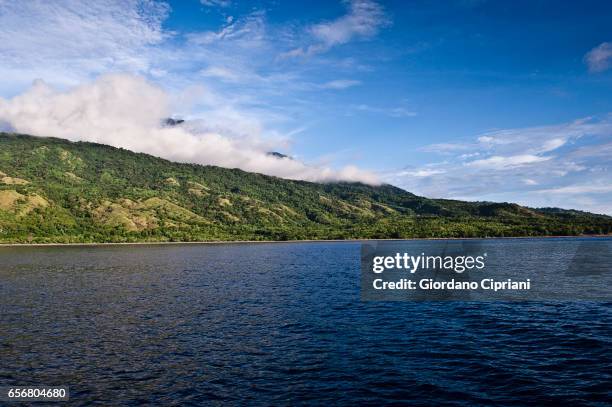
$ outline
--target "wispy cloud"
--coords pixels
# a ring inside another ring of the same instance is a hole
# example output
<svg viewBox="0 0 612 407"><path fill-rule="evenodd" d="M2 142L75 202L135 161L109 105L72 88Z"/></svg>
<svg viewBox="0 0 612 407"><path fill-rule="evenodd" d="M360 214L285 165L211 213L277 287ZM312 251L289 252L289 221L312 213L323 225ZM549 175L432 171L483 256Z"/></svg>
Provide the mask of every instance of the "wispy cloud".
<svg viewBox="0 0 612 407"><path fill-rule="evenodd" d="M356 80L342 79L337 79L339 80L335 80L327 82L320 86L324 89L334 89L338 90L345 89L352 87L357 86L361 84L361 81Z"/></svg>
<svg viewBox="0 0 612 407"><path fill-rule="evenodd" d="M472 149L472 146L467 144L457 143L437 143L418 148L418 151L433 153L442 154L449 154L454 153L459 151L463 151Z"/></svg>
<svg viewBox="0 0 612 407"><path fill-rule="evenodd" d="M216 78L227 81L233 82L237 82L243 80L246 76L244 74L223 66L210 66L200 71L200 74L206 77Z"/></svg>
<svg viewBox="0 0 612 407"><path fill-rule="evenodd" d="M232 4L232 0L200 0L200 3L205 6L212 7L228 7Z"/></svg>
<svg viewBox="0 0 612 407"><path fill-rule="evenodd" d="M471 167L485 169L492 169L496 170L503 169L507 169L525 166L549 160L553 157L546 157L529 154L521 154L517 155L504 157L505 156L491 156L489 158L471 161L465 164L466 166Z"/></svg>
<svg viewBox="0 0 612 407"><path fill-rule="evenodd" d="M441 154L445 161L435 161L408 169L402 169L386 176L385 180L425 196L475 200L510 200L533 206L579 207L598 212L612 213L612 188L609 180L612 169L612 114L599 118L586 118L556 125L500 130L479 135L463 143L442 143L426 146L418 150ZM595 193L598 199L584 199Z"/></svg>
<svg viewBox="0 0 612 407"><path fill-rule="evenodd" d="M526 128L499 130L486 133L477 137L478 146L471 145L471 147L488 149L503 153L504 155L515 154L541 154L556 150L562 147L568 143L576 140L584 136L595 134L601 134L612 130L612 124L609 123L609 118L603 121L597 121L590 118L584 118L571 122L557 125L539 126Z"/></svg>
<svg viewBox="0 0 612 407"><path fill-rule="evenodd" d="M425 168L421 168L423 169L413 170L403 170L394 175L399 176L407 176L420 178L425 177L430 177L434 175L443 174L446 172L443 170L431 169Z"/></svg>
<svg viewBox="0 0 612 407"><path fill-rule="evenodd" d="M72 83L82 80L84 76L110 71L125 71L146 73L151 67L150 61L151 47L161 43L169 33L163 33L162 24L170 9L164 2L129 0L106 0L84 3L76 0L47 1L0 2L0 53L3 61L0 68L0 76L18 80L22 83L51 72L56 80Z"/></svg>
<svg viewBox="0 0 612 407"><path fill-rule="evenodd" d="M576 185L573 185L556 188L546 189L535 191L541 193L550 194L548 193L557 194L580 194L603 193L607 193L612 192L612 184L601 184L597 185L591 184L580 184Z"/></svg>
<svg viewBox="0 0 612 407"><path fill-rule="evenodd" d="M206 45L219 41L231 41L233 46L250 47L259 47L263 45L266 37L267 26L265 13L262 11L256 11L240 19L229 19L223 27L216 31L208 31L191 33L186 36L191 44Z"/></svg>
<svg viewBox="0 0 612 407"><path fill-rule="evenodd" d="M374 1L364 0L354 0L349 3L349 12L345 15L335 20L314 25L310 29L311 34L327 47L343 44L348 42L355 37L367 37L376 34L379 28L388 22L382 7Z"/></svg>
<svg viewBox="0 0 612 407"><path fill-rule="evenodd" d="M357 38L368 38L377 34L380 29L386 25L390 24L390 20L381 5L371 0L351 0L346 2L348 7L346 14L334 20L319 23L311 26L306 29L307 38L305 39L308 44L293 49L282 54L283 57L298 57L309 56L325 52L336 46L345 44Z"/></svg>
<svg viewBox="0 0 612 407"><path fill-rule="evenodd" d="M398 118L413 117L418 115L415 111L400 106L392 107L379 107L373 106L366 104L352 105L351 107L355 110L372 113L381 114L394 118Z"/></svg>
<svg viewBox="0 0 612 407"><path fill-rule="evenodd" d="M585 55L584 59L588 67L590 72L600 72L604 71L608 69L612 66L612 42L604 42L597 46L591 50Z"/></svg>

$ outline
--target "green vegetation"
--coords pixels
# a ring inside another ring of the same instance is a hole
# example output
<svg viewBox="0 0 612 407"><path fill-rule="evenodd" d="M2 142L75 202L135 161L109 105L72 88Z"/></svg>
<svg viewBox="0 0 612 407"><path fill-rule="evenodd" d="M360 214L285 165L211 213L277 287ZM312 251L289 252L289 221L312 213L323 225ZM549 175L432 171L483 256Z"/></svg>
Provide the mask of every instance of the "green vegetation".
<svg viewBox="0 0 612 407"><path fill-rule="evenodd" d="M152 156L92 143L73 143L66 140L0 133L0 242L123 242L156 241L255 240L384 238L515 236L606 234L612 233L612 217L557 209L532 209L509 203L469 202L423 198L389 185L375 187L352 183L319 184L281 179L234 169L175 163Z"/></svg>

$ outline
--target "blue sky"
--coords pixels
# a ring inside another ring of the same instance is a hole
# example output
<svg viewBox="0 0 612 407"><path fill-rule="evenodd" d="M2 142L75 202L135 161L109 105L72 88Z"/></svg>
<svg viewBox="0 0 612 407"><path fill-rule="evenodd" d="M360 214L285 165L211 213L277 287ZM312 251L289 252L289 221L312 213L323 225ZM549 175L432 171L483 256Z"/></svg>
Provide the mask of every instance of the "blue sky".
<svg viewBox="0 0 612 407"><path fill-rule="evenodd" d="M476 200L512 201L532 206L557 206L612 214L612 13L609 2L497 1L474 0L377 2L369 0L306 2L273 1L239 2L231 0L137 1L102 0L92 4L76 0L0 2L0 122L13 130L105 142L181 160L235 167L287 177L321 181L337 179L389 182L421 195ZM153 113L188 118L187 129L151 129ZM280 160L261 154L273 149L293 156L294 160Z"/></svg>

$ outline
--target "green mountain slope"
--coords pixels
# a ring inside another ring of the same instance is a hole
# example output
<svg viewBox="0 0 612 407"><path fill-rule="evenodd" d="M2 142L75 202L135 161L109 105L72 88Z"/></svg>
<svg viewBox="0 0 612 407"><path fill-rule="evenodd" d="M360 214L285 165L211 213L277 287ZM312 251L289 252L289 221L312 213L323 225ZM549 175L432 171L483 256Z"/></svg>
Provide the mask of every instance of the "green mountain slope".
<svg viewBox="0 0 612 407"><path fill-rule="evenodd" d="M612 217L582 212L546 209L537 210L506 203L476 203L422 198L388 184L376 187L351 183L320 184L282 179L233 169L177 163L108 146L89 143L73 143L66 140L0 133L0 242L121 242L146 241L257 240L379 238L510 236L593 234L611 233Z"/></svg>

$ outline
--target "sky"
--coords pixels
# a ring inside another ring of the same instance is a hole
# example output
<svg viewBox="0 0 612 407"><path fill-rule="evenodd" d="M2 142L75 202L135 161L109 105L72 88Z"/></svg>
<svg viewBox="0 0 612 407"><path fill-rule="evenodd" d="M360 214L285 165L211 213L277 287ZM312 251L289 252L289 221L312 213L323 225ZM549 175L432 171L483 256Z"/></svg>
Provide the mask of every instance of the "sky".
<svg viewBox="0 0 612 407"><path fill-rule="evenodd" d="M25 0L19 2L0 0L0 129L45 136L100 142L181 161L232 167L293 179L327 182L342 180L392 184L427 197L514 202L534 207L563 207L612 215L612 3L601 1L564 2L535 0L506 2L479 0L419 1L329 0L320 2L207 0L157 1L149 0L47 1ZM162 125L165 117L185 118L183 125L172 127ZM292 158L269 156L270 151L282 152Z"/></svg>

